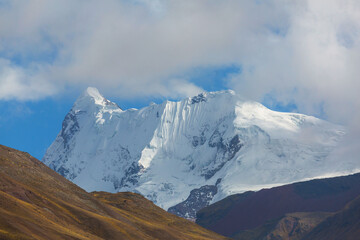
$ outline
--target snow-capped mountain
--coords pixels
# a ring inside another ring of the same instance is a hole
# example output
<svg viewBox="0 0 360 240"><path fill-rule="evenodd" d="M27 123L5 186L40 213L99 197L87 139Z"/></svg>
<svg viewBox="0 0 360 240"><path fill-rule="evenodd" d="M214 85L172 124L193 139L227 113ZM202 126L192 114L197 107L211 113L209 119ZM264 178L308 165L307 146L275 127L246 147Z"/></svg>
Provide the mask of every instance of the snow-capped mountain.
<svg viewBox="0 0 360 240"><path fill-rule="evenodd" d="M233 91L225 91L206 93L177 102L166 101L161 104L153 104L141 109L122 110L118 105L106 99L94 88L88 88L77 100L63 122L61 131L44 156L43 162L64 176L88 191L102 190L111 192L124 191L139 192L159 206L184 217L193 217L196 210L231 194L299 181L353 170L354 166L344 159L336 162L327 158L345 133L345 128L313 117L294 113L275 112L256 102L244 100Z"/></svg>

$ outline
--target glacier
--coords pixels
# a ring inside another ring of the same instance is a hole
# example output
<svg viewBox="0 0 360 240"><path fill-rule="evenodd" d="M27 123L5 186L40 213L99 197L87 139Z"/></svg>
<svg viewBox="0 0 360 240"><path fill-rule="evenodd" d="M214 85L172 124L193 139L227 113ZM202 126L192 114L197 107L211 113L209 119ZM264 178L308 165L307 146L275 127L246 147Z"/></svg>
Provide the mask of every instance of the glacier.
<svg viewBox="0 0 360 240"><path fill-rule="evenodd" d="M76 184L88 191L106 191L110 192L129 191L140 193L159 206L166 210L182 204L174 213L187 218L193 218L197 208L222 199L228 195L315 178L330 174L339 175L352 172L357 166L343 159L336 161L328 157L342 139L346 132L345 128L314 117L296 113L288 113L272 111L259 103L247 100L230 90L215 92L207 92L175 102L167 101L160 104L151 104L145 108L123 110L116 104L103 97L96 88L88 87L76 101L64 120L61 131L46 152L42 160L45 164ZM209 189L212 191L202 193L201 189ZM205 201L199 205L193 201Z"/></svg>

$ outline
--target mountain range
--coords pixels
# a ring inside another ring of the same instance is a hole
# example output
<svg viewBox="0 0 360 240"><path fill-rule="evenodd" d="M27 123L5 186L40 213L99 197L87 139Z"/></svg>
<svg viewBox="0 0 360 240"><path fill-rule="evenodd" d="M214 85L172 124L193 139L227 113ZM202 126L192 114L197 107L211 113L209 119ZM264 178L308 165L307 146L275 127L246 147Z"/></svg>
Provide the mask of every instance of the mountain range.
<svg viewBox="0 0 360 240"><path fill-rule="evenodd" d="M175 102L167 101L160 104L151 104L144 108L123 110L117 104L106 99L94 88L87 88L76 101L62 123L61 131L48 149L42 160L48 166L87 191L99 191L116 192L129 191L141 194L162 208L185 218L195 218L197 210L233 194L296 182L303 180L348 173L359 167L355 163L344 160L338 161L328 157L337 146L346 132L345 128L314 117L296 113L287 113L272 111L259 103L242 98L233 91L207 92Z"/></svg>

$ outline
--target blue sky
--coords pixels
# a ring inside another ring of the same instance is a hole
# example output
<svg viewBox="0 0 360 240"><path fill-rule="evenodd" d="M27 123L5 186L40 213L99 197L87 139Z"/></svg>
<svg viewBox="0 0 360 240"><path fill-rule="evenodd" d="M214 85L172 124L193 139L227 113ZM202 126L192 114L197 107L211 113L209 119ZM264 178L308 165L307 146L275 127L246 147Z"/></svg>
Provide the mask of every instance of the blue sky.
<svg viewBox="0 0 360 240"><path fill-rule="evenodd" d="M71 109L72 103L69 99L60 99L54 100L50 98L35 102L1 101L0 105L1 110L0 119L0 144L2 144L17 149L28 152L35 157L41 159L47 148L53 141L60 130L62 121L67 112Z"/></svg>
<svg viewBox="0 0 360 240"><path fill-rule="evenodd" d="M299 112L323 118L349 127L351 133L358 133L359 112L353 109L360 109L359 89L360 63L360 4L358 0L341 1L337 0L274 1L232 0L216 1L117 0L101 1L60 0L50 1L0 1L0 143L26 151L40 158L60 129L62 120L81 91L89 86L97 87L104 96L126 108L147 106L151 101L159 103L166 99L179 99L206 91L232 89L246 98L258 101L274 110ZM355 134L354 139L360 142L360 134Z"/></svg>

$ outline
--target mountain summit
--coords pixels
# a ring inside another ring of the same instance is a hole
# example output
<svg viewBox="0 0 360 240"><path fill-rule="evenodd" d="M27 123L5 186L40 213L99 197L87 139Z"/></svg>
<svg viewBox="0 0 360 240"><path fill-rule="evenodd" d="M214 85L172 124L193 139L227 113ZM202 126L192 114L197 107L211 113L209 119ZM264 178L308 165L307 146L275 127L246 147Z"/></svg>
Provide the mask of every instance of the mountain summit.
<svg viewBox="0 0 360 240"><path fill-rule="evenodd" d="M88 87L75 102L73 108L73 110L78 111L84 110L88 110L88 108L92 108L92 107L96 106L99 108L107 106L110 108L112 107L115 111L121 109L117 104L110 101L103 97L98 90L98 89L92 87Z"/></svg>
<svg viewBox="0 0 360 240"><path fill-rule="evenodd" d="M42 161L59 173L88 191L102 190L111 192L124 191L139 192L159 206L181 216L190 218L194 217L197 210L228 195L249 190L257 190L267 186L279 185L341 172L349 172L355 167L343 160L335 162L327 158L346 132L343 127L303 114L275 112L256 102L244 100L233 91L208 92L176 102L166 101L161 104L152 104L139 110L131 109L124 111L114 103L106 99L94 88L88 88L79 98L66 116L62 125L62 129L53 143L48 149Z"/></svg>

